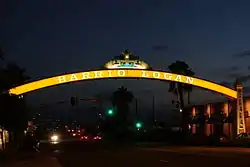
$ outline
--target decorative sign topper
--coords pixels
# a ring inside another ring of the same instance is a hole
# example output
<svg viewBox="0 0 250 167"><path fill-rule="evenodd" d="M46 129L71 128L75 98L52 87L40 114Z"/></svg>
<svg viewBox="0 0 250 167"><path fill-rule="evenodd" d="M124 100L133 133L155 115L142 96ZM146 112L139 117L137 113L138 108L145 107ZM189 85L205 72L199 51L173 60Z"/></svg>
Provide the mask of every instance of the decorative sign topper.
<svg viewBox="0 0 250 167"><path fill-rule="evenodd" d="M140 61L138 56L132 55L129 51L125 50L121 55L116 57L112 60L106 63L104 66L107 69L148 69L150 68L148 64L143 61Z"/></svg>

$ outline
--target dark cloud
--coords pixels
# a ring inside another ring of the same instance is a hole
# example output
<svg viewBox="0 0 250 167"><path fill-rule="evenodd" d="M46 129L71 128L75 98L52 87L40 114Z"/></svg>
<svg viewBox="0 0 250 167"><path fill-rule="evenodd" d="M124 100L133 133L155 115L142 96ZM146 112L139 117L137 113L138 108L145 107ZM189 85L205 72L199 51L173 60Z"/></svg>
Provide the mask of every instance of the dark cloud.
<svg viewBox="0 0 250 167"><path fill-rule="evenodd" d="M241 81L243 83L244 83L250 80L250 75L244 75L246 76L242 76L238 78L240 82Z"/></svg>
<svg viewBox="0 0 250 167"><path fill-rule="evenodd" d="M152 46L152 50L155 51L164 51L168 50L169 47L166 45L154 45L156 46Z"/></svg>
<svg viewBox="0 0 250 167"><path fill-rule="evenodd" d="M240 68L236 66L233 66L228 69L228 70L232 71L236 71L240 70Z"/></svg>
<svg viewBox="0 0 250 167"><path fill-rule="evenodd" d="M250 65L246 68L249 70L250 70Z"/></svg>
<svg viewBox="0 0 250 167"><path fill-rule="evenodd" d="M228 77L231 78L235 79L240 77L242 76L238 73L232 73L228 74Z"/></svg>
<svg viewBox="0 0 250 167"><path fill-rule="evenodd" d="M220 82L221 85L228 86L232 86L237 78L240 82L245 83L249 81L250 79L250 75L246 75L244 76L240 76L233 78L236 79L230 82L226 81L224 81ZM250 93L250 87L248 88L249 90Z"/></svg>
<svg viewBox="0 0 250 167"><path fill-rule="evenodd" d="M250 56L250 50L249 50L242 52L231 55L234 57L246 57Z"/></svg>

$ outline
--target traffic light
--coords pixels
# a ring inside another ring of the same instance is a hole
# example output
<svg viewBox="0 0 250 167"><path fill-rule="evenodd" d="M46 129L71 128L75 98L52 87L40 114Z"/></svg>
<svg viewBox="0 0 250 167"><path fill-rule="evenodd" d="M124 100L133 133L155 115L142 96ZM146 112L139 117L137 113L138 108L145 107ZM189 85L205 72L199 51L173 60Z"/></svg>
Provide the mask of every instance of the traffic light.
<svg viewBox="0 0 250 167"><path fill-rule="evenodd" d="M76 106L77 104L77 98L75 97L71 97L70 102L72 106Z"/></svg>
<svg viewBox="0 0 250 167"><path fill-rule="evenodd" d="M136 128L140 129L142 127L142 123L140 122L136 122L135 127L136 125Z"/></svg>
<svg viewBox="0 0 250 167"><path fill-rule="evenodd" d="M108 109L107 114L109 116L113 116L114 114L114 113L113 109Z"/></svg>

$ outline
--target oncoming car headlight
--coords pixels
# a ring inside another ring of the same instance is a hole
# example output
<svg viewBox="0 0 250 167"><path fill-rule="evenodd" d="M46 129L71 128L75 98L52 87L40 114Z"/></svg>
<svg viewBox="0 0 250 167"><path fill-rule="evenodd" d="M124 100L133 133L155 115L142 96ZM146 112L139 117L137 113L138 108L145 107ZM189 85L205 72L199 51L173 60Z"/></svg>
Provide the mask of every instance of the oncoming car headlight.
<svg viewBox="0 0 250 167"><path fill-rule="evenodd" d="M50 138L51 141L58 141L59 137L56 135L52 135Z"/></svg>

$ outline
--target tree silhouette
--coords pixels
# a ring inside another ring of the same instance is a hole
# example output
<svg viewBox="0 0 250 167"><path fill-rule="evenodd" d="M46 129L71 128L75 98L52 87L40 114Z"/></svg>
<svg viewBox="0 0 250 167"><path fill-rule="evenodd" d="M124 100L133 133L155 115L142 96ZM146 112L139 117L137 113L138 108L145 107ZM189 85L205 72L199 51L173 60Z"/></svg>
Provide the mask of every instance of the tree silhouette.
<svg viewBox="0 0 250 167"><path fill-rule="evenodd" d="M25 69L19 67L17 64L13 63L9 63L5 62L5 59L1 58L2 61L3 59L3 64L0 68L0 104L1 108L0 113L0 125L3 125L5 129L6 129L14 135L12 139L17 139L19 135L19 134L23 134L23 131L27 124L28 113L27 112L27 108L24 97L22 96L13 96L8 94L8 89L9 89L15 86L23 84L29 77L24 73L26 73ZM3 52L1 56L2 58L3 56Z"/></svg>
<svg viewBox="0 0 250 167"><path fill-rule="evenodd" d="M187 112L184 108L184 99L183 95L184 93L188 93L188 101L190 101L189 97L189 93L191 93L192 89L192 85L185 84L177 82L170 82L169 85L169 92L171 92L179 96L180 108L181 106L182 112L182 127L183 131L188 131L189 115L188 110ZM183 61L176 61L168 66L168 70L173 73L189 76L194 76L195 74L190 68L188 64Z"/></svg>
<svg viewBox="0 0 250 167"><path fill-rule="evenodd" d="M3 62L4 58L4 51L3 47L0 46L0 58Z"/></svg>
<svg viewBox="0 0 250 167"><path fill-rule="evenodd" d="M123 87L118 88L113 94L112 98L112 102L115 112L115 113L113 117L114 124L113 128L115 132L114 131L115 138L119 140L123 140L127 138L129 136L125 134L129 133L128 132L128 122L127 118L129 113L129 105L132 101L134 97L133 93L127 90L127 88Z"/></svg>
<svg viewBox="0 0 250 167"><path fill-rule="evenodd" d="M127 116L129 113L129 105L133 100L134 96L132 92L128 91L127 88L123 87L118 88L113 94L112 99L112 103L117 112L117 116L119 120L127 121Z"/></svg>

